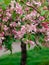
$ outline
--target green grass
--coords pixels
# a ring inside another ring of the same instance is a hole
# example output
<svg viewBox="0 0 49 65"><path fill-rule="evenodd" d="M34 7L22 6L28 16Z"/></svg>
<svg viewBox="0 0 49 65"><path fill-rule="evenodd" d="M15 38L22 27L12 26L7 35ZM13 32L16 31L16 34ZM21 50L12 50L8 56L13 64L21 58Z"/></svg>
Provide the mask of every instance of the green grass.
<svg viewBox="0 0 49 65"><path fill-rule="evenodd" d="M35 50L31 50L27 52L28 56L27 61L27 65L49 65L49 49L44 49L46 48L40 50L36 49L37 50L33 49ZM10 55L4 55L1 57L0 58L0 65L20 65L21 55L20 51L19 53L17 53Z"/></svg>

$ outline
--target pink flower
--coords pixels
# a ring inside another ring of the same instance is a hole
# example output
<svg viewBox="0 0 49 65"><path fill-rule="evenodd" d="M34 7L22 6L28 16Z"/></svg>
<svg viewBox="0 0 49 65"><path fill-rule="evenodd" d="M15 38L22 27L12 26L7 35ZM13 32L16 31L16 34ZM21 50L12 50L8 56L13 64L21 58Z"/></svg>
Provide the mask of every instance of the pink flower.
<svg viewBox="0 0 49 65"><path fill-rule="evenodd" d="M43 22L42 25L43 26L48 29L49 29L49 22Z"/></svg>
<svg viewBox="0 0 49 65"><path fill-rule="evenodd" d="M4 27L4 31L6 31L10 28L5 25Z"/></svg>
<svg viewBox="0 0 49 65"><path fill-rule="evenodd" d="M17 34L21 39L22 35L21 31L18 31Z"/></svg>
<svg viewBox="0 0 49 65"><path fill-rule="evenodd" d="M2 32L1 34L0 32L0 37L3 37L4 36L4 32Z"/></svg>
<svg viewBox="0 0 49 65"><path fill-rule="evenodd" d="M29 13L25 18L31 20L31 17Z"/></svg>
<svg viewBox="0 0 49 65"><path fill-rule="evenodd" d="M15 0L11 0L10 6L11 4L11 10L15 9L14 8L14 4L16 3Z"/></svg>
<svg viewBox="0 0 49 65"><path fill-rule="evenodd" d="M47 36L49 36L49 32L47 31L46 35L47 33Z"/></svg>
<svg viewBox="0 0 49 65"><path fill-rule="evenodd" d="M32 45L36 44L32 41L30 40L29 40L29 43Z"/></svg>
<svg viewBox="0 0 49 65"><path fill-rule="evenodd" d="M16 27L17 26L16 22L11 22L10 27Z"/></svg>
<svg viewBox="0 0 49 65"><path fill-rule="evenodd" d="M14 36L14 38L20 39L23 38L23 37L25 33L25 29L23 32L22 28L19 32L18 30Z"/></svg>
<svg viewBox="0 0 49 65"><path fill-rule="evenodd" d="M12 31L13 34L17 34L17 31L16 30L12 30Z"/></svg>
<svg viewBox="0 0 49 65"><path fill-rule="evenodd" d="M6 17L2 19L4 20L2 21L7 22L9 18L9 17Z"/></svg>
<svg viewBox="0 0 49 65"><path fill-rule="evenodd" d="M19 6L19 3L16 3L16 9L15 7L16 13L21 14L23 14L22 8L20 4Z"/></svg>
<svg viewBox="0 0 49 65"><path fill-rule="evenodd" d="M30 17L31 16L35 17L37 14L38 13L34 10L30 13Z"/></svg>
<svg viewBox="0 0 49 65"><path fill-rule="evenodd" d="M26 7L25 10L28 11L29 11L29 7Z"/></svg>
<svg viewBox="0 0 49 65"><path fill-rule="evenodd" d="M38 6L41 6L41 2L39 2L33 1L34 4Z"/></svg>
<svg viewBox="0 0 49 65"><path fill-rule="evenodd" d="M9 17L11 17L11 13L7 12L6 11L6 15Z"/></svg>
<svg viewBox="0 0 49 65"><path fill-rule="evenodd" d="M13 38L18 39L18 36L16 35L13 36L15 37Z"/></svg>
<svg viewBox="0 0 49 65"><path fill-rule="evenodd" d="M24 35L26 33L26 29L25 26L22 26L21 29L22 34Z"/></svg>
<svg viewBox="0 0 49 65"><path fill-rule="evenodd" d="M27 33L28 32L32 32L32 31L36 32L37 31L36 27L37 26L32 24L28 25L27 23L26 28Z"/></svg>
<svg viewBox="0 0 49 65"><path fill-rule="evenodd" d="M35 10L33 11L29 14L26 15L25 18L27 20L33 21L37 14L37 12Z"/></svg>
<svg viewBox="0 0 49 65"><path fill-rule="evenodd" d="M31 28L30 25L27 24L26 27L26 32L29 32L33 29L29 29Z"/></svg>
<svg viewBox="0 0 49 65"><path fill-rule="evenodd" d="M16 35L15 36L19 39L23 38L22 37L22 35L21 31L18 31Z"/></svg>
<svg viewBox="0 0 49 65"><path fill-rule="evenodd" d="M37 30L36 26L38 25L34 24L36 25L31 24L30 26L35 33Z"/></svg>
<svg viewBox="0 0 49 65"><path fill-rule="evenodd" d="M42 32L46 32L46 30L43 26L41 29L37 29L37 32L41 32L42 34Z"/></svg>
<svg viewBox="0 0 49 65"><path fill-rule="evenodd" d="M33 5L29 2L25 3L29 6L31 6Z"/></svg>
<svg viewBox="0 0 49 65"><path fill-rule="evenodd" d="M42 16L40 16L39 19L41 21L45 20L46 19Z"/></svg>

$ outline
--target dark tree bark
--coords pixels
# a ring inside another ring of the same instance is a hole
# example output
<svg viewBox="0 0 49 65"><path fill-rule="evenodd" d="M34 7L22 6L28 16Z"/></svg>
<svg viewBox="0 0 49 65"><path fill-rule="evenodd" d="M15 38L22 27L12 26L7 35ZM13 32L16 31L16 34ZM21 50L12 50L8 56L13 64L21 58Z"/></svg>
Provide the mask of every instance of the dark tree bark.
<svg viewBox="0 0 49 65"><path fill-rule="evenodd" d="M26 65L27 56L27 52L26 45L25 43L21 41L21 61L20 65Z"/></svg>

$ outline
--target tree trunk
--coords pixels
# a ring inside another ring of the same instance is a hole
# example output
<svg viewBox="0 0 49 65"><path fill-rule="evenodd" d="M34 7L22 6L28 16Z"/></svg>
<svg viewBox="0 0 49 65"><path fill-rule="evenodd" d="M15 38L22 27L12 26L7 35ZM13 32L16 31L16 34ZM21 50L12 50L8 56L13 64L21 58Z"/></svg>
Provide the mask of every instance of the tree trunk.
<svg viewBox="0 0 49 65"><path fill-rule="evenodd" d="M26 45L25 43L21 41L21 61L20 65L26 65L27 56L27 52Z"/></svg>

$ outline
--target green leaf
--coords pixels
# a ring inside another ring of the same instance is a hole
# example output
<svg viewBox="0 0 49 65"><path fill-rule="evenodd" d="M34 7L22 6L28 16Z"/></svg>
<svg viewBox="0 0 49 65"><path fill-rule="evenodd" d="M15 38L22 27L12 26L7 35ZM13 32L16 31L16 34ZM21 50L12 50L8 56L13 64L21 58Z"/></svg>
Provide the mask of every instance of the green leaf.
<svg viewBox="0 0 49 65"><path fill-rule="evenodd" d="M30 36L30 40L35 41L35 34L31 34Z"/></svg>
<svg viewBox="0 0 49 65"><path fill-rule="evenodd" d="M44 35L42 33L39 37L39 42L42 43L44 42Z"/></svg>
<svg viewBox="0 0 49 65"><path fill-rule="evenodd" d="M41 16L44 16L46 11L41 10L43 11L41 11Z"/></svg>
<svg viewBox="0 0 49 65"><path fill-rule="evenodd" d="M25 17L24 13L20 18L21 18L21 19Z"/></svg>
<svg viewBox="0 0 49 65"><path fill-rule="evenodd" d="M3 8L1 9L5 10L6 9L6 5L4 4L0 6Z"/></svg>
<svg viewBox="0 0 49 65"><path fill-rule="evenodd" d="M12 19L15 20L16 18L16 12L14 11L12 15Z"/></svg>
<svg viewBox="0 0 49 65"><path fill-rule="evenodd" d="M40 37L39 40L40 43L43 43L44 42L44 38Z"/></svg>
<svg viewBox="0 0 49 65"><path fill-rule="evenodd" d="M5 41L4 39L3 46L4 44L6 48L11 51L12 54L12 48L13 38L12 38L9 36L5 36Z"/></svg>
<svg viewBox="0 0 49 65"><path fill-rule="evenodd" d="M30 43L28 43L28 48L30 48Z"/></svg>
<svg viewBox="0 0 49 65"><path fill-rule="evenodd" d="M10 0L4 0L4 2L6 5L10 5L8 4L12 1Z"/></svg>

